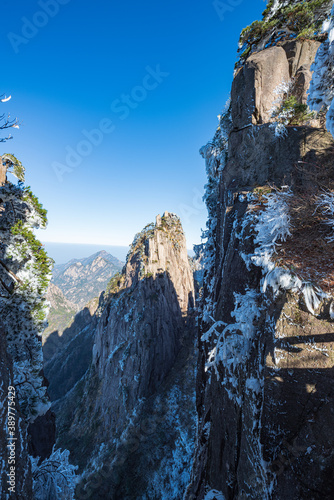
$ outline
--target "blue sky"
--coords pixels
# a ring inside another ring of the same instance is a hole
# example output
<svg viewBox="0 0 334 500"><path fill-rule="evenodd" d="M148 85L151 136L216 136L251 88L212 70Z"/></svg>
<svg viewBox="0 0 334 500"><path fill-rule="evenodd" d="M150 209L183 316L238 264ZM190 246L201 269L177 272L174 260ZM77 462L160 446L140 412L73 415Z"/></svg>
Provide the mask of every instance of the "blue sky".
<svg viewBox="0 0 334 500"><path fill-rule="evenodd" d="M206 211L200 200L206 180L204 162L197 151L213 136L217 123L217 117L228 97L232 79L238 39L241 29L260 16L265 6L264 0L220 0L218 12L214 2L202 0L139 1L73 0L2 0L1 56L2 68L1 92L12 95L11 101L1 105L1 111L18 117L22 123L13 140L1 145L1 153L10 152L18 156L27 169L26 180L48 211L49 225L47 230L37 235L44 241L113 245L128 245L139 230L165 210L177 213L181 217L189 248L200 241L200 230L205 227Z"/></svg>

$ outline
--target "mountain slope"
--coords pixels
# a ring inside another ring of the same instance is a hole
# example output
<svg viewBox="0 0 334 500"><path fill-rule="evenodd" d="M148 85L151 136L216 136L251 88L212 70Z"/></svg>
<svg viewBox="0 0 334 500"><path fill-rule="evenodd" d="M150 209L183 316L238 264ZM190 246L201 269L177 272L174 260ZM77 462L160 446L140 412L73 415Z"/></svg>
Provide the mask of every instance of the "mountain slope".
<svg viewBox="0 0 334 500"><path fill-rule="evenodd" d="M194 282L188 259L185 240L179 219L173 214L165 213L163 217L158 216L156 224L151 224L135 237L122 274L112 279L107 289L96 328L92 365L85 375L67 395L54 404L58 425L58 443L67 443L70 447L73 458L84 474L77 491L78 496L83 495L87 498L108 498L119 499L140 497L153 499L164 487L171 500L180 498L189 479L189 465L194 443L195 418L194 384L195 353L194 336ZM153 429L160 429L158 436Z"/></svg>
<svg viewBox="0 0 334 500"><path fill-rule="evenodd" d="M105 251L100 251L87 258L81 259L74 259L67 263L55 266L53 270L52 280L48 288L47 299L50 304L47 327L43 333L43 344L44 362L48 361L58 350L63 348L68 341L78 334L80 330L87 326L97 307L99 294L106 288L110 278L123 267L123 263Z"/></svg>
<svg viewBox="0 0 334 500"><path fill-rule="evenodd" d="M107 284L112 276L121 270L124 264L116 258L104 251L101 251L89 257L82 259L75 259L65 264L58 265L54 267L52 281L63 293L66 299L78 305L79 309L83 307L92 299L99 296L102 291L105 290Z"/></svg>
<svg viewBox="0 0 334 500"><path fill-rule="evenodd" d="M48 302L50 303L50 309L48 317L48 325L47 329L43 333L43 340L45 340L51 332L56 331L61 335L63 331L67 328L72 321L75 315L78 310L78 306L74 303L67 300L60 288L51 282L49 285L47 295L46 297Z"/></svg>

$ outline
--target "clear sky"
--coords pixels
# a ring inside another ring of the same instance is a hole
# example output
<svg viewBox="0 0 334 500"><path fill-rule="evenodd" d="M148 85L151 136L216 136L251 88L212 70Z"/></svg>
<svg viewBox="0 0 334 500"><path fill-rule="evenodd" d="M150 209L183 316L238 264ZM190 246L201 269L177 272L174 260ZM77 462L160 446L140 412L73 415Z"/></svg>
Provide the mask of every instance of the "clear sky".
<svg viewBox="0 0 334 500"><path fill-rule="evenodd" d="M259 17L265 6L264 0L222 0L215 3L209 0L128 1L100 0L1 0L1 93L12 94L12 100L1 105L0 111L18 117L22 123L13 140L1 145L1 152L14 153L26 167L26 181L48 211L49 229L37 235L44 241L114 245L128 245L139 230L165 210L176 213L181 217L187 238L188 248L200 241L200 230L205 227L206 211L201 200L206 179L203 160L198 153L199 148L211 139L217 125L217 117L228 97L232 79L238 39L241 29Z"/></svg>

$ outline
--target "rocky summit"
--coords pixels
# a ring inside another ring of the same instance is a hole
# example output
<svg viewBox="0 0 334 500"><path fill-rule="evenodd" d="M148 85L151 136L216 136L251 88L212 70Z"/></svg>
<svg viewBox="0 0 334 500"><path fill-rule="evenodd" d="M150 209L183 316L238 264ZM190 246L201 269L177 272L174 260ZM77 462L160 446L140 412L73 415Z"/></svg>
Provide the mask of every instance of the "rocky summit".
<svg viewBox="0 0 334 500"><path fill-rule="evenodd" d="M78 491L89 498L125 498L141 493L144 498L153 498L166 481L174 483L164 487L174 499L179 498L190 474L190 460L195 434L194 367L195 363L194 326L194 282L188 258L185 239L178 216L166 212L163 217L158 216L155 224L149 224L135 237L122 273L112 279L105 293L95 332L92 365L71 392L54 404L58 425L58 442L61 447L65 441L83 474ZM173 463L174 448L180 457L180 463ZM188 464L181 457L187 455ZM157 425L162 433L156 434Z"/></svg>

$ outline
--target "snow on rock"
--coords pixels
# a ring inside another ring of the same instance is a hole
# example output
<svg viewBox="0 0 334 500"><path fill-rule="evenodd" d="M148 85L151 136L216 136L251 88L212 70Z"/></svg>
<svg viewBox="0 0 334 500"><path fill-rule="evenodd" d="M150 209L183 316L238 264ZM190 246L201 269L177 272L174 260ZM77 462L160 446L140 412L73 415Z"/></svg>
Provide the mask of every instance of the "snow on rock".
<svg viewBox="0 0 334 500"><path fill-rule="evenodd" d="M44 295L51 276L52 261L48 258L44 250L32 232L33 228L46 226L46 213L30 190L8 183L0 188L0 196L2 203L0 236L2 243L0 258L2 262L0 271L2 287L0 302L0 309L2 316L2 320L7 336L7 349L13 361L14 383L17 388L17 394L21 409L27 419L32 422L39 416L46 413L50 405L42 375L43 361L41 342L39 337L46 325L46 319L48 308Z"/></svg>
<svg viewBox="0 0 334 500"><path fill-rule="evenodd" d="M323 25L323 32L329 36L322 44L318 50L314 64L311 66L311 70L314 72L309 91L309 100L308 100L310 108L316 111L323 109L327 112L327 120L326 122L327 128L334 137L334 5L330 15Z"/></svg>
<svg viewBox="0 0 334 500"><path fill-rule="evenodd" d="M220 492L216 490L212 489L214 490L211 490L205 495L204 500L225 500L225 499L224 495Z"/></svg>
<svg viewBox="0 0 334 500"><path fill-rule="evenodd" d="M326 219L326 223L330 226L333 231L333 235L329 236L328 239L329 242L334 242L334 192L329 191L320 195L317 200L317 205L324 215L325 215Z"/></svg>

